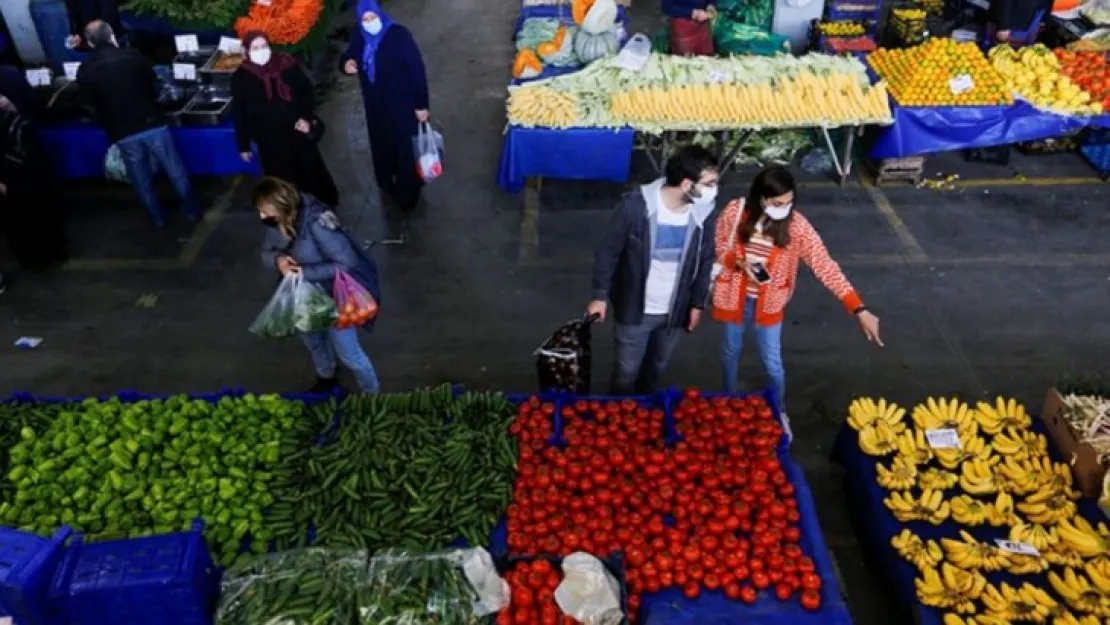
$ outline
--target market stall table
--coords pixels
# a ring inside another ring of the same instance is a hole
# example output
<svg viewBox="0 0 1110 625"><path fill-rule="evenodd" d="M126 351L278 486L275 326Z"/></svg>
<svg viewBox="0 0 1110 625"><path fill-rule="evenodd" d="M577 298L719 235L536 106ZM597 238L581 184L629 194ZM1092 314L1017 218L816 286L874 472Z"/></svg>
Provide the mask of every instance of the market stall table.
<svg viewBox="0 0 1110 625"><path fill-rule="evenodd" d="M837 437L832 456L846 471L843 480L847 501L847 507L863 550L871 559L869 563L871 570L880 571L894 593L898 607L905 610L907 618L912 615L914 625L942 625L943 611L921 604L917 597L914 581L918 576L917 570L911 563L899 556L890 543L891 538L907 528L925 540L946 537L959 539L958 530L963 529L979 540L1007 539L1006 528L995 528L988 526L966 527L949 520L937 527L923 521L900 523L882 501L890 492L878 486L876 464L881 459L866 454L859 448L857 432L845 423ZM992 573L987 575L989 581L996 584L1004 580L1012 585L1027 582L1046 588L1050 588L1044 574L1018 576L1005 573ZM1079 501L1079 514L1092 521L1103 520L1096 503L1088 497ZM1043 434L1045 430L1040 419L1033 417L1032 430ZM1054 461L1061 461L1051 443L1049 450ZM1059 570L1059 566L1049 570Z"/></svg>
<svg viewBox="0 0 1110 625"><path fill-rule="evenodd" d="M260 175L261 170L256 157L245 163L240 157L232 124L227 122L217 126L185 126L171 129L179 153L189 174L196 176L226 176L240 174ZM110 144L106 133L96 124L84 122L45 124L41 130L44 144L55 168L56 175L61 179L102 178L104 174L104 159Z"/></svg>

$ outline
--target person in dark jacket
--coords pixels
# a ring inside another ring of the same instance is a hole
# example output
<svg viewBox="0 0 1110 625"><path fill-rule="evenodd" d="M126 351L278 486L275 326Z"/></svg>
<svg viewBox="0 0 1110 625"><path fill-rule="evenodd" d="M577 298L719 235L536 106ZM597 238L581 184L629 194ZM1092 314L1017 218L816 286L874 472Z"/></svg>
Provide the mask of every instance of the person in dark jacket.
<svg viewBox="0 0 1110 625"><path fill-rule="evenodd" d="M716 159L704 148L692 146L682 150L666 163L665 177L626 195L614 212L595 254L592 283L593 297L587 307L587 314L596 314L602 322L608 315L608 301L612 303L615 323L615 360L611 383L613 395L644 394L653 392L671 357L683 330L691 333L699 325L708 297L714 261L713 224L711 220L717 190L718 172Z"/></svg>
<svg viewBox="0 0 1110 625"><path fill-rule="evenodd" d="M37 117L37 104L34 89L27 80L25 71L13 65L0 65L0 93L9 100L22 116L30 120Z"/></svg>
<svg viewBox="0 0 1110 625"><path fill-rule="evenodd" d="M352 35L350 43L341 60L343 72L350 75L359 74L375 174L379 188L403 209L411 210L417 205L423 183L417 173L413 142L419 123L429 120L429 94L423 58L410 32L383 12L375 0L359 0L357 12L361 25Z"/></svg>
<svg viewBox="0 0 1110 625"><path fill-rule="evenodd" d="M244 34L242 44L247 56L234 74L231 80L236 137L241 157L248 162L252 157L250 143L257 146L264 174L291 182L301 191L313 196L334 208L339 203L338 190L316 143L311 136L315 119L315 97L311 81L293 57L279 52L273 52L269 41L262 32L255 31Z"/></svg>
<svg viewBox="0 0 1110 625"><path fill-rule="evenodd" d="M678 55L700 55L711 56L715 54L711 25L711 21L715 11L713 0L662 0L662 12L670 18L669 29L669 39L672 53Z"/></svg>
<svg viewBox="0 0 1110 625"><path fill-rule="evenodd" d="M96 21L104 21L116 32L122 32L118 0L65 0L66 9L69 18L70 36L68 43L71 48L87 48L87 37L83 40L82 35L84 26Z"/></svg>
<svg viewBox="0 0 1110 625"><path fill-rule="evenodd" d="M77 81L81 94L93 107L111 142L117 145L127 170L127 175L155 226L162 227L166 220L154 187L155 164L165 172L182 200L185 214L192 221L200 217L187 172L177 151L167 125L164 112L157 102L158 82L151 63L136 51L119 49L112 27L102 21L93 21L85 30L86 39L93 49L88 58L78 69Z"/></svg>
<svg viewBox="0 0 1110 625"><path fill-rule="evenodd" d="M262 246L262 263L267 269L279 272L284 276L292 272L301 273L305 279L331 293L336 271L346 272L380 304L380 291L376 266L367 254L362 253L340 226L336 215L324 204L310 195L299 192L291 183L267 176L254 189L253 200L263 224L268 227ZM309 392L324 393L336 388L336 357L353 372L361 391L374 393L380 391L380 384L374 367L359 343L358 328L339 329L334 327L325 332L304 334L303 339L310 353L317 372L317 381ZM366 322L361 328L368 330L372 328L376 317Z"/></svg>

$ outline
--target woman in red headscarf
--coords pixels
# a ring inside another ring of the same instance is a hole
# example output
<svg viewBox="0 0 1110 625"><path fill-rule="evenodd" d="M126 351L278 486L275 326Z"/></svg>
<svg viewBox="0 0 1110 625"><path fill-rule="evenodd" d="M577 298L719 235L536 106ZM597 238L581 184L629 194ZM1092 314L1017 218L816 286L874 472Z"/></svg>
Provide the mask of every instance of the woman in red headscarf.
<svg viewBox="0 0 1110 625"><path fill-rule="evenodd" d="M333 208L338 205L338 190L317 145L324 126L316 118L313 85L297 61L287 54L274 51L264 33L253 31L245 34L242 40L245 59L232 78L233 109L238 146L242 159L252 159L251 142L257 147L263 173L292 183L302 192L313 196Z"/></svg>

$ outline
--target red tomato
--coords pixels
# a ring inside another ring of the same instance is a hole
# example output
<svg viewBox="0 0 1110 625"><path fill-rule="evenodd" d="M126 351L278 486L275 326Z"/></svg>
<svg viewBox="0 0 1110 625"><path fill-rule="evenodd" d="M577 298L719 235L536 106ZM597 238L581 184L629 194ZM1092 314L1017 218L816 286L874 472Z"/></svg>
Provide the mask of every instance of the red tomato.
<svg viewBox="0 0 1110 625"><path fill-rule="evenodd" d="M728 584L724 587L724 591L727 598L731 600L736 600L740 599L741 595L741 588L739 584L734 582ZM498 623L498 625L502 625L504 624Z"/></svg>
<svg viewBox="0 0 1110 625"><path fill-rule="evenodd" d="M745 584L741 589L740 599L746 604L750 605L755 603L758 597L758 591L751 586Z"/></svg>
<svg viewBox="0 0 1110 625"><path fill-rule="evenodd" d="M788 584L781 583L776 586L775 591L776 597L781 601L785 601L789 599L792 595L793 591Z"/></svg>
<svg viewBox="0 0 1110 625"><path fill-rule="evenodd" d="M513 605L523 608L528 608L534 605L534 596L532 590L523 586L519 586L513 590L511 596Z"/></svg>
<svg viewBox="0 0 1110 625"><path fill-rule="evenodd" d="M818 591L822 586L822 581L820 577L814 573L807 573L801 576L801 583L803 588L808 591Z"/></svg>
<svg viewBox="0 0 1110 625"><path fill-rule="evenodd" d="M771 580L768 574L762 571L754 571L751 575L751 579L752 583L757 589L761 590L765 589L771 585Z"/></svg>
<svg viewBox="0 0 1110 625"><path fill-rule="evenodd" d="M696 599L700 594L700 585L695 582L688 582L683 588L683 595L687 598L692 599Z"/></svg>
<svg viewBox="0 0 1110 625"><path fill-rule="evenodd" d="M821 605L821 596L818 591L808 590L802 593L800 600L801 605L807 610L814 611L819 610Z"/></svg>

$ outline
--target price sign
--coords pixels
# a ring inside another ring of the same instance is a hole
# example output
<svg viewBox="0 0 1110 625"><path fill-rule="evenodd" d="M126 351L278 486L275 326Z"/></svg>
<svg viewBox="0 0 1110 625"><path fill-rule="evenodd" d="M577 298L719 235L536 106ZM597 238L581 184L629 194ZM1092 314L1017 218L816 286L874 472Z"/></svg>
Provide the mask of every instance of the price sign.
<svg viewBox="0 0 1110 625"><path fill-rule="evenodd" d="M962 74L952 78L949 82L949 86L950 90L953 94L958 95L970 91L974 88L974 83L970 75Z"/></svg>
<svg viewBox="0 0 1110 625"><path fill-rule="evenodd" d="M45 67L40 69L36 69L26 70L25 75L29 84L34 87L43 87L50 86L52 79L51 71ZM0 621L0 625L2 625L2 621Z"/></svg>
<svg viewBox="0 0 1110 625"><path fill-rule="evenodd" d="M196 81L196 69L195 65L187 63L173 63L173 72L175 80L192 81Z"/></svg>
<svg viewBox="0 0 1110 625"><path fill-rule="evenodd" d="M80 62L65 62L63 65L64 72L67 79L75 81L77 77L78 70L81 64Z"/></svg>
<svg viewBox="0 0 1110 625"><path fill-rule="evenodd" d="M179 53L194 52L199 52L199 43L196 34L190 34L188 35L177 35L174 37L176 49Z"/></svg>
<svg viewBox="0 0 1110 625"><path fill-rule="evenodd" d="M1026 543L1019 542L1002 539L995 539L995 542L999 549L1012 553L1029 556L1040 557L1040 552L1034 547Z"/></svg>
<svg viewBox="0 0 1110 625"><path fill-rule="evenodd" d="M222 36L219 41L218 48L220 52L230 55L233 54L241 54L242 48L241 40L224 36Z"/></svg>
<svg viewBox="0 0 1110 625"><path fill-rule="evenodd" d="M711 84L718 84L728 82L730 78L727 73L722 72L718 71L712 71L709 76L708 79Z"/></svg>
<svg viewBox="0 0 1110 625"><path fill-rule="evenodd" d="M957 449L961 448L958 432L954 429L934 429L925 431L926 438L931 448L936 449Z"/></svg>

